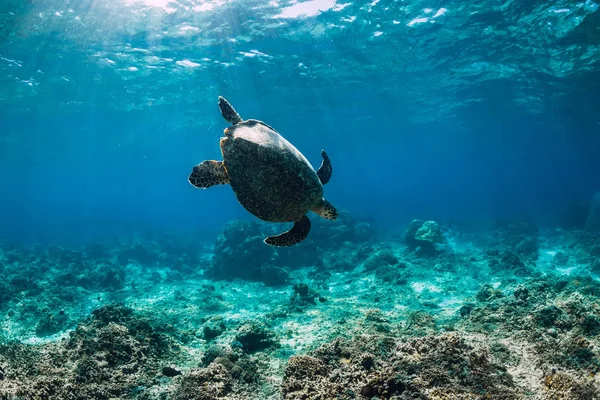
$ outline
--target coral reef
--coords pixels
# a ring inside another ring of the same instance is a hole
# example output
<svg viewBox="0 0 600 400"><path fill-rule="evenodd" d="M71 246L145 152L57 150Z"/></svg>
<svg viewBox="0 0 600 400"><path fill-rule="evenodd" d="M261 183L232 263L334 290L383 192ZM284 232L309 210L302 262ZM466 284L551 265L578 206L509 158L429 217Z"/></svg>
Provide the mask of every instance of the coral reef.
<svg viewBox="0 0 600 400"><path fill-rule="evenodd" d="M148 319L138 317L131 309L120 306L106 306L93 312L91 318L82 323L63 340L43 347L32 347L13 342L0 346L0 358L3 376L0 386L0 398L44 398L53 399L125 397L136 391L142 392L144 387L152 386L154 377L164 364L182 360L180 345L174 340L177 336L167 327L154 327Z"/></svg>
<svg viewBox="0 0 600 400"><path fill-rule="evenodd" d="M266 326L262 321L252 320L244 323L238 328L235 337L235 341L239 343L244 352L251 353L269 348L276 345L276 335L270 330Z"/></svg>
<svg viewBox="0 0 600 400"><path fill-rule="evenodd" d="M491 360L488 349L474 347L455 334L446 334L435 337L414 338L407 341L383 336L364 336L351 340L336 340L317 349L312 356L297 356L290 359L287 365L282 386L282 393L285 399L367 398L421 399L434 398L469 399L478 396L497 399L518 399L518 392L513 381L504 368Z"/></svg>
<svg viewBox="0 0 600 400"><path fill-rule="evenodd" d="M510 250L504 249L505 250L492 249L487 252L488 260L488 264L493 273L502 274L506 273L525 276L532 272L529 264L527 264L515 253Z"/></svg>
<svg viewBox="0 0 600 400"><path fill-rule="evenodd" d="M238 221L228 224L214 246L193 244L186 238L150 235L78 247L24 247L0 245L0 270L5 278L0 283L0 399L40 399L235 400L300 399L481 400L485 399L590 400L600 397L600 238L592 231L540 228L528 219L497 219L488 230L449 228L441 223L413 220L403 242L392 237L376 239L369 223L344 213L346 219L338 223L316 222L314 233L297 248L275 249L261 242L282 226Z"/></svg>
<svg viewBox="0 0 600 400"><path fill-rule="evenodd" d="M262 233L260 224L255 222L237 221L233 221L226 225L222 234L217 238L214 255L211 266L206 271L206 276L213 279L231 279L238 278L252 280L262 280L263 276L262 266L266 264L273 264L276 255L275 250L271 247L266 246L263 242L265 235Z"/></svg>
<svg viewBox="0 0 600 400"><path fill-rule="evenodd" d="M229 372L223 365L216 363L206 368L191 371L182 378L180 385L175 392L173 398L175 400L215 400L224 396L230 392L232 388L232 378Z"/></svg>
<svg viewBox="0 0 600 400"><path fill-rule="evenodd" d="M413 250L418 250L425 254L430 254L435 253L439 245L448 243L438 223L434 221L423 221L416 219L411 221L406 229L404 236L405 241L409 248Z"/></svg>
<svg viewBox="0 0 600 400"><path fill-rule="evenodd" d="M334 222L328 221L315 223L309 238L299 245L288 248L276 248L264 245L263 241L266 236L271 235L282 229L279 225L242 221L238 220L227 223L222 233L217 239L212 264L206 270L206 276L213 279L233 280L237 278L254 281L260 281L272 286L283 285L289 281L289 274L291 270L304 266L321 265L324 251L338 249L346 243L358 244L370 241L373 236L373 231L369 223L352 216L346 212L341 212L338 220Z"/></svg>
<svg viewBox="0 0 600 400"><path fill-rule="evenodd" d="M376 237L375 231L368 217L361 215L352 214L344 210L339 210L339 215L337 221L326 221L320 218L316 219L314 226L311 230L310 238L321 251L333 250L337 249L345 243L351 243L355 245L368 242L372 242Z"/></svg>
<svg viewBox="0 0 600 400"><path fill-rule="evenodd" d="M494 250L502 252L510 251L527 263L534 263L538 260L539 244L539 229L536 223L532 220L528 218L519 218L513 219L505 218L496 220L489 236L490 242L489 247L492 252Z"/></svg>
<svg viewBox="0 0 600 400"><path fill-rule="evenodd" d="M202 335L205 340L211 340L216 338L222 334L226 330L226 326L224 322L222 317L217 315L212 317L203 325L202 330Z"/></svg>

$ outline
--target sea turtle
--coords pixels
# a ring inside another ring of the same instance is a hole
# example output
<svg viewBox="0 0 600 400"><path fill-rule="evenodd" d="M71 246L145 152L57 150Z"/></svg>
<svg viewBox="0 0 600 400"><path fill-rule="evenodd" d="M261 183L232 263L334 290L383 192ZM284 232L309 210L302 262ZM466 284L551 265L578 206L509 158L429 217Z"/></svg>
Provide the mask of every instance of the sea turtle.
<svg viewBox="0 0 600 400"><path fill-rule="evenodd" d="M272 222L295 222L289 231L279 235L267 237L264 242L273 246L292 246L304 240L310 231L311 223L306 213L311 210L326 219L335 220L338 215L336 210L323 196L323 185L329 181L332 171L331 163L325 151L321 152L323 160L319 169L315 171L307 159L289 142L270 126L261 121L250 119L244 121L227 100L219 95L219 105L222 116L233 125L224 130L225 137L221 138L220 146L224 161L206 160L193 167L188 179L193 186L205 189L218 184L230 184L238 200L245 209L262 220Z"/></svg>

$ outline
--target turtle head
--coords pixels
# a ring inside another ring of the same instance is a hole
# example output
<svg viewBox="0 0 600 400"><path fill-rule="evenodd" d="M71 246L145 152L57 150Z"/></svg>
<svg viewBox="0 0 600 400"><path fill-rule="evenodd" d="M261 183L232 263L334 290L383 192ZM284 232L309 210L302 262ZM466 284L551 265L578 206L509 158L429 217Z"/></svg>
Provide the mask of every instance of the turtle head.
<svg viewBox="0 0 600 400"><path fill-rule="evenodd" d="M234 125L243 121L240 116L235 110L231 104L223 97L219 96L218 100L218 104L222 115L224 119Z"/></svg>
<svg viewBox="0 0 600 400"><path fill-rule="evenodd" d="M330 220L334 220L338 218L338 213L336 209L326 199L322 198L316 206L314 206L311 210L323 218Z"/></svg>

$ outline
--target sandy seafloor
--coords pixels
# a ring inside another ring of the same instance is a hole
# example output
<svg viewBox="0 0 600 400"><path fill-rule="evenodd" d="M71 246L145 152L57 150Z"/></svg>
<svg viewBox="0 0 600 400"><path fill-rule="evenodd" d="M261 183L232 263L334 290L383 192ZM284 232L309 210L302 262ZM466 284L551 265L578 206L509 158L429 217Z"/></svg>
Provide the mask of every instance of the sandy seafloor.
<svg viewBox="0 0 600 400"><path fill-rule="evenodd" d="M215 243L200 245L191 238L147 236L122 238L75 248L1 245L0 254L0 319L2 330L0 346L0 399L465 399L600 399L600 236L578 229L543 229L524 219L496 220L479 227L446 223L409 225L405 235L377 235L367 220L345 214L342 223L314 222L309 240L296 248L276 250L261 243L266 234L281 227L236 221L229 224Z"/></svg>

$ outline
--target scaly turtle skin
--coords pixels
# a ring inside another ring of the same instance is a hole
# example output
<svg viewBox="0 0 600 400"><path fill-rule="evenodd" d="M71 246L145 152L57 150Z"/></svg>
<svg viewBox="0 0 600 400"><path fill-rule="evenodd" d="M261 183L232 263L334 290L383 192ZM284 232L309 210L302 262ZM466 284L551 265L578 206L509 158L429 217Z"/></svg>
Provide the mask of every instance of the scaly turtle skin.
<svg viewBox="0 0 600 400"><path fill-rule="evenodd" d="M289 142L270 126L260 121L251 119L244 121L227 100L219 96L219 106L223 117L233 125L224 131L225 135L220 142L223 161L206 160L194 167L188 179L190 183L196 187L205 189L218 184L230 184L240 204L248 211L262 220L272 222L294 222L294 226L289 231L277 236L272 236L265 239L265 243L275 246L290 246L298 243L305 239L310 231L311 223L306 213L311 210L323 217L332 220L337 219L337 211L323 196L323 185L329 181L332 171L330 160L326 153L322 151L323 160L319 170L315 171L306 158Z"/></svg>

